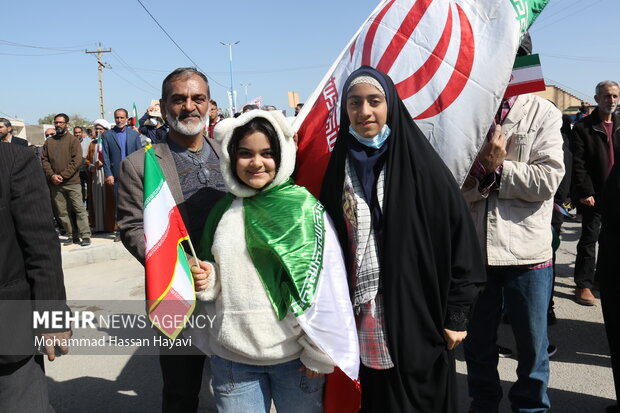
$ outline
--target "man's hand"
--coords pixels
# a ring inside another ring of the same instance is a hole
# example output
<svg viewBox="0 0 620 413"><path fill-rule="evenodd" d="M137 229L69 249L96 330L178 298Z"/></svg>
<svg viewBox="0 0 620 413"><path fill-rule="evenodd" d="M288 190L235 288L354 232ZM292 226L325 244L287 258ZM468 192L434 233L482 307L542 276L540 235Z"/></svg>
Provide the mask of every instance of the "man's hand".
<svg viewBox="0 0 620 413"><path fill-rule="evenodd" d="M114 176L109 176L105 178L105 184L110 185L114 185Z"/></svg>
<svg viewBox="0 0 620 413"><path fill-rule="evenodd" d="M496 125L495 130L493 135L484 146L480 152L477 158L485 169L487 174L493 173L497 167L501 165L505 159L507 153L506 150L506 136L501 131L501 125Z"/></svg>
<svg viewBox="0 0 620 413"><path fill-rule="evenodd" d="M462 188L466 190L468 190L476 186L477 182L475 178L472 175L468 174L467 178L466 178Z"/></svg>
<svg viewBox="0 0 620 413"><path fill-rule="evenodd" d="M467 331L455 331L447 329L444 329L444 336L447 342L446 346L448 350L452 350L456 347L465 339L467 335Z"/></svg>
<svg viewBox="0 0 620 413"><path fill-rule="evenodd" d="M310 369L305 366L302 365L299 370L303 372L304 372L305 376L309 378L318 378L325 375L322 373L320 373Z"/></svg>
<svg viewBox="0 0 620 413"><path fill-rule="evenodd" d="M595 200L593 196L588 196L590 197L580 199L580 203L592 207L594 207L595 203Z"/></svg>
<svg viewBox="0 0 620 413"><path fill-rule="evenodd" d="M208 286L208 278L211 273L211 265L204 261L199 260L197 265L193 257L189 259L189 263L192 274L194 281L195 290L200 291L205 290Z"/></svg>
<svg viewBox="0 0 620 413"><path fill-rule="evenodd" d="M55 174L51 176L50 181L51 179L52 184L57 185L58 185L64 181L62 180L64 180L62 176L58 174Z"/></svg>
<svg viewBox="0 0 620 413"><path fill-rule="evenodd" d="M57 346L51 345L45 345L43 349L44 352L47 356L49 361L54 361L57 355L59 357L68 353L69 350L67 345L61 345ZM64 342L69 339L72 335L72 331L70 329L69 331L54 333L42 333L41 335L44 339L44 343L56 341ZM58 355L56 351L56 350L58 350Z"/></svg>

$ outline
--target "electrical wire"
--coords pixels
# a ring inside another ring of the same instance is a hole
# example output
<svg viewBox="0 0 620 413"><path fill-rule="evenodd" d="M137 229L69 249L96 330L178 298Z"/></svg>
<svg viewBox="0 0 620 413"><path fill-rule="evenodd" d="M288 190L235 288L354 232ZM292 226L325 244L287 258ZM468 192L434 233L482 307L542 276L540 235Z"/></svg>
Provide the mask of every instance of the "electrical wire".
<svg viewBox="0 0 620 413"><path fill-rule="evenodd" d="M287 68L276 69L262 70L258 70L240 71L234 72L240 74L254 74L273 73L298 71L314 69L323 68L328 68L330 65L314 65L310 66L299 67Z"/></svg>
<svg viewBox="0 0 620 413"><path fill-rule="evenodd" d="M545 83L549 85L554 85L574 95L580 99L584 101L588 101L592 98L587 94L572 88L561 83L555 80L548 77L545 77Z"/></svg>
<svg viewBox="0 0 620 413"><path fill-rule="evenodd" d="M127 79L116 71L112 69L109 72L115 75L123 80L127 83L136 88L150 95L154 94L153 93L152 91L149 91L135 84Z"/></svg>
<svg viewBox="0 0 620 413"><path fill-rule="evenodd" d="M553 20L555 18L561 17L562 14L565 13L575 7L581 5L581 0L576 0L572 3L568 4L569 2L565 0L563 4L561 9L550 11L548 11L559 5L560 3L548 4L543 8L542 12L537 20L543 26L548 23L549 20Z"/></svg>
<svg viewBox="0 0 620 413"><path fill-rule="evenodd" d="M553 9L560 5L562 5L564 8L569 7L576 3L580 3L583 1L581 0L574 0L574 2L568 6L567 5L568 1L566 0L561 0L563 1L557 0L550 0L547 4L543 10L548 10Z"/></svg>
<svg viewBox="0 0 620 413"><path fill-rule="evenodd" d="M578 13L580 13L589 8L590 8L603 1L604 0L599 0L591 3L571 13L564 15L559 18L555 20L550 22L542 21L539 26L533 25L529 31L533 33L537 32L538 30L545 29L560 22L565 20L570 17ZM584 2L576 3L577 4L581 4Z"/></svg>
<svg viewBox="0 0 620 413"><path fill-rule="evenodd" d="M193 63L195 67L207 76L207 78L223 88L228 89L228 86L218 82L210 76L206 74L202 68L189 56L171 36L163 27L157 20L144 5L140 0L136 0L164 33L189 61Z"/></svg>
<svg viewBox="0 0 620 413"><path fill-rule="evenodd" d="M579 61L588 62L607 63L611 64L620 63L620 59L609 58L593 57L581 56L577 56L559 55L553 54L541 53L541 56L564 60Z"/></svg>
<svg viewBox="0 0 620 413"><path fill-rule="evenodd" d="M74 53L83 52L80 50L77 50L73 51L67 51L55 53L37 54L29 54L9 53L0 53L0 55L11 56L50 56L67 54Z"/></svg>
<svg viewBox="0 0 620 413"><path fill-rule="evenodd" d="M314 69L323 68L327 68L330 66L327 64L320 64L322 65L317 65L298 67L275 69L265 69L257 70L239 71L235 71L236 74L258 74L269 73L286 72L307 70ZM171 70L161 70L148 68L136 67L131 67L131 69L142 72L151 73L169 73ZM211 72L211 75L228 75L230 72Z"/></svg>
<svg viewBox="0 0 620 413"><path fill-rule="evenodd" d="M103 63L108 70L109 68L109 72L113 74L132 86L150 95L152 95L153 92L145 89L135 84L120 74L111 66L105 62L103 62ZM93 54L90 54L94 59L98 61L97 57ZM120 56L118 56L121 60ZM158 89L152 88L156 90Z"/></svg>
<svg viewBox="0 0 620 413"><path fill-rule="evenodd" d="M78 50L74 50L85 46L90 45L90 43L82 45L70 46L63 47L39 46L31 45L3 40L0 39L0 44L8 46L19 47L31 48L48 50L69 51L80 51Z"/></svg>
<svg viewBox="0 0 620 413"><path fill-rule="evenodd" d="M117 52L113 51L112 52L113 57L119 61L123 66L129 70L139 79L145 84L152 89L157 92L158 90L155 86L146 80L140 75L138 74L136 70L127 63Z"/></svg>

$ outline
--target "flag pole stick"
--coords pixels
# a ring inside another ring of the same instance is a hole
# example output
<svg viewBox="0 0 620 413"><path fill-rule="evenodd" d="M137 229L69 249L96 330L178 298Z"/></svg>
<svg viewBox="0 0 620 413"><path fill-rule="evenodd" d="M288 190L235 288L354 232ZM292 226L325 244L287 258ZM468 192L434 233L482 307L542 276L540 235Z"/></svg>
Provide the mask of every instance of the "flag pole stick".
<svg viewBox="0 0 620 413"><path fill-rule="evenodd" d="M188 236L187 241L191 251L191 253L195 261L195 266L198 266L199 268L198 261L200 260L198 260L196 252L190 238Z"/></svg>

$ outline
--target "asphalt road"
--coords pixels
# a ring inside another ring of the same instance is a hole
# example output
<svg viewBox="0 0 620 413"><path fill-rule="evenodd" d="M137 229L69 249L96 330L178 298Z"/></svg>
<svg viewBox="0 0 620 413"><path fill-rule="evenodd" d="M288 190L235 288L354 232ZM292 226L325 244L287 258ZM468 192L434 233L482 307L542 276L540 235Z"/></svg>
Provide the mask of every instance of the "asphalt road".
<svg viewBox="0 0 620 413"><path fill-rule="evenodd" d="M604 412L604 408L614 402L615 396L608 349L600 306L586 307L574 303L572 272L574 267L575 247L579 234L579 223L567 223L564 227L558 258L555 294L557 324L549 328L550 342L558 346L558 352L551 360L551 375L549 393L552 405L551 411L561 413ZM134 354L122 356L84 356L68 355L46 364L51 401L57 413L140 412L160 411L162 384L157 357L143 355L139 349ZM104 237L93 244L96 251L78 247L64 247L65 281L69 300L110 300L141 299L143 295L144 276L142 267L131 257L119 250L122 246ZM516 378L516 357L500 359L499 368L505 397ZM466 413L469 405L467 394L466 371L462 350L457 350L457 366L462 412ZM515 348L509 325L501 325L499 344ZM208 383L204 381L200 412L209 412ZM506 396L499 412L510 412Z"/></svg>

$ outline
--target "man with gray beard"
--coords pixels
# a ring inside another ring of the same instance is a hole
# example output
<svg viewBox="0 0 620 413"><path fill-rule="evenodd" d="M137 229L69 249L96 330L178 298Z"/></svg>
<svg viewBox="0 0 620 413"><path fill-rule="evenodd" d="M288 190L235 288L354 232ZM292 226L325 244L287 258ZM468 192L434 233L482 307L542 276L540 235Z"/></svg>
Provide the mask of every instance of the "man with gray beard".
<svg viewBox="0 0 620 413"><path fill-rule="evenodd" d="M575 299L579 304L591 306L596 304L596 299L591 291L594 282L595 266L595 249L601 226L600 198L606 181L615 161L620 155L620 116L616 112L620 97L620 87L616 81L607 80L597 83L594 97L598 105L591 114L578 121L572 129L570 143L573 156L572 185L572 197L582 215L582 232L578 243L574 274L574 280L576 285Z"/></svg>
<svg viewBox="0 0 620 413"><path fill-rule="evenodd" d="M210 107L210 93L207 77L194 68L179 68L170 73L163 81L160 103L162 114L171 128L161 143L152 146L192 241L196 242L200 239L206 219L212 207L225 193L225 186L219 167L219 159L204 134ZM200 391L205 355L194 347L173 351L160 349L160 358L163 380L163 412L196 412L198 407L198 395ZM144 265L145 261L145 250L143 220L143 205L144 151L137 151L122 161L118 193L118 223L121 239L125 247Z"/></svg>

